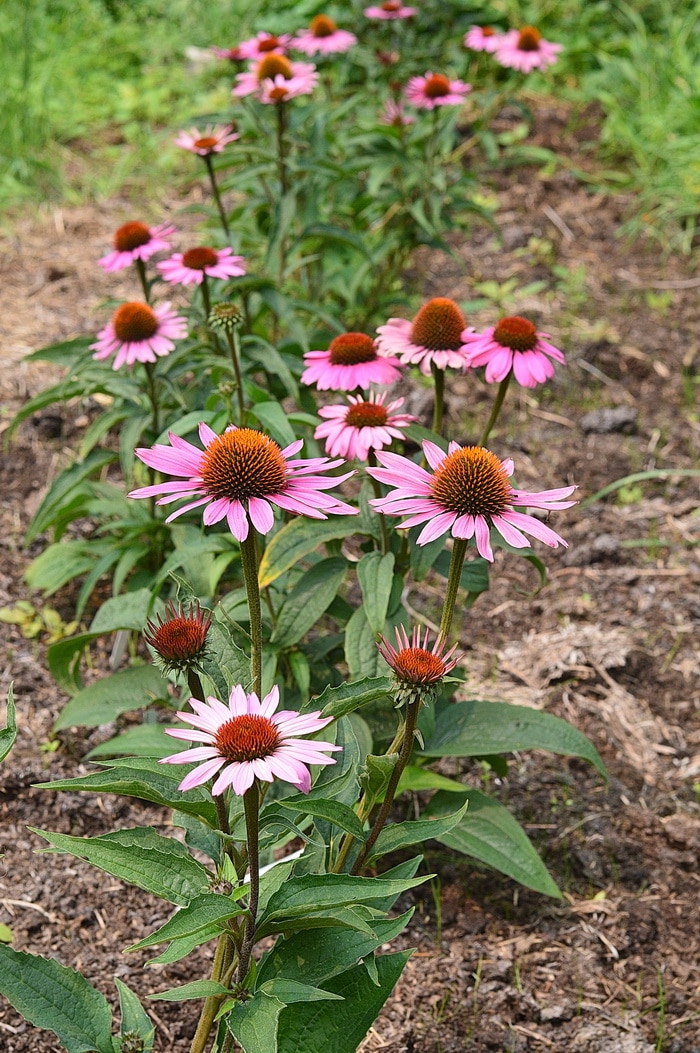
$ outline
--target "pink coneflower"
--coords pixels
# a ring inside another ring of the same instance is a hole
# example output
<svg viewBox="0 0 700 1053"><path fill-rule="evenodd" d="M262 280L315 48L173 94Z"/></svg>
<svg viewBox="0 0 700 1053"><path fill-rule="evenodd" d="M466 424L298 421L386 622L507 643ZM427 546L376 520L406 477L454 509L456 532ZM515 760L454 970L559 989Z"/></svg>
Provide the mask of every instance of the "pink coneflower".
<svg viewBox="0 0 700 1053"><path fill-rule="evenodd" d="M503 34L499 33L490 26L472 26L465 36L463 41L464 46L472 50L482 51L493 53L498 47L503 38Z"/></svg>
<svg viewBox="0 0 700 1053"><path fill-rule="evenodd" d="M108 273L126 268L138 260L145 261L157 252L170 250L171 246L165 238L175 232L175 227L164 224L152 227L138 221L130 221L119 227L113 237L114 250L97 261Z"/></svg>
<svg viewBox="0 0 700 1053"><path fill-rule="evenodd" d="M380 115L379 119L380 123L398 127L410 125L416 121L415 116L406 113L401 102L390 99L386 103L383 110Z"/></svg>
<svg viewBox="0 0 700 1053"><path fill-rule="evenodd" d="M324 14L319 14L312 19L308 30L301 31L291 42L291 47L308 55L321 54L325 55L346 52L357 42L357 38L353 33L338 28L335 22Z"/></svg>
<svg viewBox="0 0 700 1053"><path fill-rule="evenodd" d="M174 142L178 146L203 157L223 151L224 147L239 138L239 134L233 131L231 125L209 125L201 132L195 126L188 131L181 131Z"/></svg>
<svg viewBox="0 0 700 1053"><path fill-rule="evenodd" d="M461 334L469 367L486 366L485 378L488 383L503 381L512 369L516 380L521 386L531 388L549 379L555 373L551 359L565 364L565 358L562 352L548 342L548 334L537 331L533 323L519 316L504 317L493 327L486 329L482 334L466 331Z"/></svg>
<svg viewBox="0 0 700 1053"><path fill-rule="evenodd" d="M158 504L165 505L182 498L193 498L169 516L165 522L170 522L189 510L204 505L203 521L207 527L226 519L233 535L240 541L246 540L251 522L260 533L267 534L272 528L274 520L272 504L292 513L323 520L330 514L357 514L357 510L323 492L340 484L355 472L335 477L312 473L329 471L343 464L342 460L330 461L326 458L289 459L303 447L303 440L298 440L283 449L269 437L253 429L230 426L219 436L206 423L199 423L199 436L206 449L200 449L177 435L169 433L171 446L157 445L136 450L136 454L148 467L181 480L162 482L132 491L129 497L148 498L161 495Z"/></svg>
<svg viewBox="0 0 700 1053"><path fill-rule="evenodd" d="M195 713L178 712L177 716L192 727L164 729L173 738L200 742L204 744L161 759L160 763L178 764L202 762L185 776L178 788L183 792L201 785L220 772L211 789L213 795L221 794L229 787L241 797L257 779L271 783L276 777L290 783L303 793L308 793L312 784L308 765L328 765L336 762L325 753L342 749L331 743L300 738L302 734L313 734L331 722L332 717L322 717L319 711L302 714L289 710L275 712L279 703L279 690L276 686L260 701L256 693L247 694L240 684L232 688L228 706L210 695L205 702L192 698L188 701Z"/></svg>
<svg viewBox="0 0 700 1053"><path fill-rule="evenodd" d="M348 332L335 337L330 343L327 350L315 350L304 354L304 361L308 365L301 377L301 383L315 386L320 390L337 390L352 391L358 388L367 389L373 384L391 384L401 376L399 358L387 355L380 357L375 340L366 334L358 332Z"/></svg>
<svg viewBox="0 0 700 1053"><path fill-rule="evenodd" d="M562 49L562 44L546 41L535 27L525 26L520 30L512 30L502 36L494 52L496 60L504 67L517 69L521 72L526 73L538 68L543 69L556 62L558 54Z"/></svg>
<svg viewBox="0 0 700 1053"><path fill-rule="evenodd" d="M372 393L367 401L361 396L348 395L348 405L322 406L317 413L326 420L314 431L314 439L326 438L325 448L327 455L366 461L370 450L379 450L391 444L393 438L403 438L401 430L417 419L413 415L394 413L404 404L402 397L385 405L386 393L376 394Z"/></svg>
<svg viewBox="0 0 700 1053"><path fill-rule="evenodd" d="M122 365L132 366L135 362L154 363L157 357L165 356L174 349L176 340L186 337L188 327L186 318L176 315L169 302L165 302L154 308L141 302L129 302L122 305L115 311L109 324L98 333L98 340L89 347L96 349L93 358L102 361L114 353L115 357L112 368L117 371Z"/></svg>
<svg viewBox="0 0 700 1053"><path fill-rule="evenodd" d="M398 0L386 0L381 5L368 7L364 11L365 16L372 19L388 20L405 19L412 17L417 13L417 9L412 7L405 6Z"/></svg>
<svg viewBox="0 0 700 1053"><path fill-rule="evenodd" d="M487 560L494 561L489 536L491 527L495 528L508 544L516 548L531 547L524 531L551 547L568 544L556 532L535 517L516 510L513 506L532 507L548 511L567 508L577 502L566 500L576 488L572 486L538 492L511 489L509 478L515 469L511 458L501 461L491 452L480 446L461 447L452 441L446 453L433 443L424 441L423 450L433 474L406 458L389 452L376 453L382 467L366 469L372 477L395 488L394 492L385 498L373 499L370 503L376 510L385 514L408 517L399 526L403 529L427 523L417 539L417 544L424 545L451 531L453 537L464 539L474 537L478 553Z"/></svg>
<svg viewBox="0 0 700 1053"><path fill-rule="evenodd" d="M207 636L211 623L211 613L202 611L198 602L189 604L189 611L181 604L177 607L171 600L165 603L165 618L159 614L154 620L149 619L143 634L145 640L156 653L163 667L168 671L173 672L199 668L201 662L207 651Z"/></svg>
<svg viewBox="0 0 700 1053"><path fill-rule="evenodd" d="M278 102L312 92L318 80L318 74L314 65L310 63L293 62L280 54L269 54L250 66L249 71L236 75L237 84L233 89L233 95L241 97L256 93L261 102Z"/></svg>
<svg viewBox="0 0 700 1053"><path fill-rule="evenodd" d="M240 276L246 274L243 256L234 255L231 247L218 250L208 247L197 247L182 253L176 253L170 258L157 264L157 268L165 281L174 284L190 285L195 284L199 285L204 281L204 276L221 279Z"/></svg>
<svg viewBox="0 0 700 1053"><path fill-rule="evenodd" d="M285 53L291 42L291 34L272 35L265 32L259 32L256 36L240 43L238 49L243 58L250 60L257 60L262 58L266 55L273 54L280 55Z"/></svg>
<svg viewBox="0 0 700 1053"><path fill-rule="evenodd" d="M392 317L385 325L378 327L377 349L380 355L397 355L402 363L418 365L423 375L429 375L433 364L439 369L451 368L464 370L467 365L464 346L463 331L467 327L464 315L456 303L448 298L436 297L422 306L412 321Z"/></svg>
<svg viewBox="0 0 700 1053"><path fill-rule="evenodd" d="M450 80L443 74L434 74L429 70L424 76L415 76L410 79L405 91L407 101L418 108L432 110L439 106L454 105L462 104L466 96L471 90L471 84L458 80Z"/></svg>
<svg viewBox="0 0 700 1053"><path fill-rule="evenodd" d="M238 46L230 48L223 48L216 46L212 46L211 49L212 53L218 58L228 60L232 62L240 62L247 61L247 56L243 54L240 47Z"/></svg>
<svg viewBox="0 0 700 1053"><path fill-rule="evenodd" d="M415 702L419 698L426 702L430 701L438 684L458 663L460 656L455 656L457 644L446 650L446 642L439 636L429 650L429 631L426 627L422 641L420 628L414 626L410 639L403 625L395 629L397 647L393 646L386 638L380 635L377 645L378 650L391 669L394 675L398 703Z"/></svg>

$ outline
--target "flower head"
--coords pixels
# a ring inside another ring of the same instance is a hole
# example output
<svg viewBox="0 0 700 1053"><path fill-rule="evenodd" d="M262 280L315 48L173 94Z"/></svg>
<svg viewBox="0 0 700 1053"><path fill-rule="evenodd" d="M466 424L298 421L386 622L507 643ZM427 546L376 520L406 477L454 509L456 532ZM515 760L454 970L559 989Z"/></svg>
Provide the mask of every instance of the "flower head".
<svg viewBox="0 0 700 1053"><path fill-rule="evenodd" d="M213 306L208 318L208 325L212 328L222 330L226 332L232 332L240 326L244 320L244 311L234 303L223 303L218 303Z"/></svg>
<svg viewBox="0 0 700 1053"><path fill-rule="evenodd" d="M129 302L122 305L115 311L109 324L98 333L98 340L89 347L95 350L94 359L103 360L114 354L113 370L117 370L123 365L132 366L135 362L154 363L157 357L167 356L174 348L176 340L186 337L188 328L186 318L176 315L169 302L165 302L154 308L141 302Z"/></svg>
<svg viewBox="0 0 700 1053"><path fill-rule="evenodd" d="M308 29L300 32L291 42L291 47L308 55L340 53L348 51L357 41L357 37L352 33L338 28L335 22L324 14L319 14L313 18Z"/></svg>
<svg viewBox="0 0 700 1053"><path fill-rule="evenodd" d="M474 25L467 33L464 38L464 46L472 50L483 51L491 53L495 52L503 38L503 34L499 33L490 26L478 26Z"/></svg>
<svg viewBox="0 0 700 1053"><path fill-rule="evenodd" d="M571 486L539 492L531 492L513 489L508 481L515 468L510 458L502 461L487 449L477 446L460 447L456 442L450 443L447 454L432 442L424 441L423 450L432 474L409 459L389 452L381 452L376 455L382 467L366 469L372 477L395 488L387 497L371 500L371 505L378 511L388 515L407 516L399 528L408 528L426 523L417 540L417 544L424 545L451 531L453 537L461 539L475 538L477 550L484 559L494 561L489 536L491 527L495 528L507 543L516 548L531 547L526 532L551 547L568 546L565 540L534 516L518 511L516 507L531 507L548 511L568 508L577 502L567 500L577 487Z"/></svg>
<svg viewBox="0 0 700 1053"><path fill-rule="evenodd" d="M463 335L466 325L464 314L455 302L449 298L439 297L430 300L421 307L412 321L392 317L385 325L378 327L377 349L380 355L397 355L402 363L419 365L422 374L429 375L432 363L440 370L448 368L465 369L467 365Z"/></svg>
<svg viewBox="0 0 700 1053"><path fill-rule="evenodd" d="M288 34L275 35L264 32L258 32L256 36L240 43L237 50L245 59L252 60L260 59L269 54L284 55L290 44L292 37Z"/></svg>
<svg viewBox="0 0 700 1053"><path fill-rule="evenodd" d="M157 264L157 268L166 282L185 285L201 284L206 276L212 278L224 279L244 275L245 271L243 256L234 255L231 247L218 250L208 247L196 247L181 253L175 253L172 257Z"/></svg>
<svg viewBox="0 0 700 1053"><path fill-rule="evenodd" d="M415 76L409 80L405 93L407 101L416 107L431 110L439 106L454 105L461 105L467 95L471 90L471 84L458 80L451 80L445 75L429 71L423 76Z"/></svg>
<svg viewBox="0 0 700 1053"><path fill-rule="evenodd" d="M494 51L497 61L504 67L517 69L521 72L526 73L538 68L543 69L556 62L558 53L562 50L562 45L545 40L534 26L525 26L519 30L513 30L501 36L498 46Z"/></svg>
<svg viewBox="0 0 700 1053"><path fill-rule="evenodd" d="M175 140L175 145L179 146L202 157L206 157L222 151L226 145L240 138L239 134L233 131L231 125L207 125L202 132L195 127L187 131L181 131Z"/></svg>
<svg viewBox="0 0 700 1053"><path fill-rule="evenodd" d="M177 609L172 601L167 601L165 605L165 619L158 615L156 620L149 619L143 634L146 642L156 652L164 669L174 672L197 668L206 652L207 634L211 624L211 613L203 613L198 602L191 604L187 612L182 604Z"/></svg>
<svg viewBox="0 0 700 1053"><path fill-rule="evenodd" d="M376 394L372 393L367 401L363 397L348 395L348 405L324 406L318 411L324 422L315 429L314 438L326 438L325 448L327 455L366 461L370 450L379 450L391 444L393 438L403 438L401 430L417 419L412 415L394 413L404 404L402 397L385 405L386 393Z"/></svg>
<svg viewBox="0 0 700 1053"><path fill-rule="evenodd" d="M289 512L323 520L330 514L357 514L357 510L324 492L336 486L355 473L351 472L339 477L328 477L315 471L326 472L343 464L342 460L330 461L326 458L290 459L302 448L303 440L298 440L283 449L273 440L259 431L231 426L219 436L206 423L199 423L199 435L205 449L200 449L177 435L169 432L170 446L160 445L136 450L136 454L144 463L160 472L176 477L179 481L161 482L132 491L129 497L146 498L161 495L158 504L165 505L182 498L192 499L165 519L170 522L191 509L204 505L203 520L206 527L226 519L232 534L241 542L248 537L250 522L260 533L267 534L273 527L273 504Z"/></svg>
<svg viewBox="0 0 700 1053"><path fill-rule="evenodd" d="M460 656L455 656L457 644L445 651L445 641L439 636L429 650L429 631L426 627L422 642L420 627L414 626L410 640L404 626L395 629L397 644L396 649L380 634L377 649L393 671L396 695L398 705L420 700L427 703L431 701L441 680L456 666Z"/></svg>
<svg viewBox="0 0 700 1053"><path fill-rule="evenodd" d="M398 0L385 0L378 6L372 6L364 9L365 16L372 19L387 20L401 20L413 17L417 12L417 8L405 6Z"/></svg>
<svg viewBox="0 0 700 1053"><path fill-rule="evenodd" d="M260 102L269 103L282 102L303 94L311 94L318 80L318 74L314 65L310 63L292 61L282 54L268 54L251 64L248 71L237 75L233 95L241 97L256 93Z"/></svg>
<svg viewBox="0 0 700 1053"><path fill-rule="evenodd" d="M165 238L174 233L175 227L163 224L151 228L139 221L131 221L121 225L115 233L113 242L114 250L97 261L108 273L126 268L138 260L145 261L157 252L170 250L171 245Z"/></svg>
<svg viewBox="0 0 700 1053"><path fill-rule="evenodd" d="M471 368L486 365L485 377L488 383L502 381L512 370L516 380L521 386L531 388L549 379L555 373L551 359L561 363L566 362L563 353L548 342L548 334L537 331L533 323L521 316L509 316L501 319L496 326L485 330L482 334L466 331L462 334L468 364Z"/></svg>
<svg viewBox="0 0 700 1053"><path fill-rule="evenodd" d="M315 384L319 390L340 390L351 391L358 388L367 389L373 384L390 384L400 378L400 363L398 358L389 355L379 356L375 340L366 334L357 332L348 332L335 337L330 343L327 350L307 352L303 357L307 367L300 378L303 384L310 385Z"/></svg>
<svg viewBox="0 0 700 1053"><path fill-rule="evenodd" d="M416 121L415 115L405 113L402 102L389 99L380 115L379 120L381 123L398 127L410 125Z"/></svg>
<svg viewBox="0 0 700 1053"><path fill-rule="evenodd" d="M220 772L212 787L212 795L220 795L230 786L236 795L242 795L252 786L255 779L271 783L276 777L288 782L307 794L312 786L308 764L325 765L336 763L326 752L342 749L331 743L300 738L302 734L314 733L331 722L332 717L322 717L319 711L302 714L288 710L275 712L279 703L279 690L276 686L260 701L256 693L247 694L241 685L236 685L231 692L228 706L210 695L205 702L191 697L190 704L195 714L179 711L177 715L191 728L166 729L166 733L175 738L200 742L204 744L162 759L160 763L182 764L192 762L202 762L185 776L178 788L183 792L201 785Z"/></svg>
<svg viewBox="0 0 700 1053"><path fill-rule="evenodd" d="M235 63L239 62L243 62L247 60L247 56L242 53L240 46L236 46L229 48L223 48L216 46L212 46L211 50L217 58L228 60Z"/></svg>

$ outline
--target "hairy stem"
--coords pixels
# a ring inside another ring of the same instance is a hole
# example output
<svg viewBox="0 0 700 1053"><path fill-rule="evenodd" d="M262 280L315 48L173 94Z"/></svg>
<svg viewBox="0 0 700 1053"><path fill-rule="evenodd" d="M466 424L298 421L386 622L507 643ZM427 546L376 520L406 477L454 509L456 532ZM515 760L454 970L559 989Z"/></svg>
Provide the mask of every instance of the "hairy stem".
<svg viewBox="0 0 700 1053"><path fill-rule="evenodd" d="M239 411L239 418L238 422L239 426L243 425L245 413L245 409L244 396L240 366L240 345L237 327L232 331L227 328L226 333L231 361L234 373Z"/></svg>
<svg viewBox="0 0 700 1053"><path fill-rule="evenodd" d="M248 862L250 885L248 912L243 942L240 953L237 974L237 982L242 985L248 972L254 943L259 894L259 811L260 801L257 779L244 795L244 803L248 851Z"/></svg>
<svg viewBox="0 0 700 1053"><path fill-rule="evenodd" d="M255 533L251 526L246 540L240 543L241 547L241 562L247 597L250 620L252 690L260 697L262 684L262 620L260 594L258 582L258 564Z"/></svg>
<svg viewBox="0 0 700 1053"><path fill-rule="evenodd" d="M144 295L145 302L150 304L150 290L146 275L145 265L143 260L137 258L135 261L137 270Z"/></svg>
<svg viewBox="0 0 700 1053"><path fill-rule="evenodd" d="M213 162L211 155L204 155L204 159L209 177L210 183L223 228L227 238L230 238L230 231L226 214L218 187Z"/></svg>
<svg viewBox="0 0 700 1053"><path fill-rule="evenodd" d="M433 363L431 363L431 370L434 382L435 394L434 402L433 431L440 436L442 430L444 411L445 370L439 368Z"/></svg>
<svg viewBox="0 0 700 1053"><path fill-rule="evenodd" d="M381 535L381 554L384 555L388 553L389 549L389 533L386 518L382 512L378 513ZM381 499L382 495L382 491L379 481L369 476L375 498ZM377 467L377 462L374 450L368 450L368 464L373 468Z"/></svg>
<svg viewBox="0 0 700 1053"><path fill-rule="evenodd" d="M467 539L456 538L454 540L441 622L438 637L438 641L446 642L451 628L463 564L465 559L468 543Z"/></svg>
<svg viewBox="0 0 700 1053"><path fill-rule="evenodd" d="M209 996L205 1002L190 1049L190 1053L204 1053L215 1018L224 995ZM230 966L233 954L233 942L230 934L222 932L217 945L211 976L212 980L219 982Z"/></svg>
<svg viewBox="0 0 700 1053"><path fill-rule="evenodd" d="M512 368L500 383L499 387L488 422L480 439L479 443L480 447L485 445L494 426L497 420L505 398L513 373Z"/></svg>

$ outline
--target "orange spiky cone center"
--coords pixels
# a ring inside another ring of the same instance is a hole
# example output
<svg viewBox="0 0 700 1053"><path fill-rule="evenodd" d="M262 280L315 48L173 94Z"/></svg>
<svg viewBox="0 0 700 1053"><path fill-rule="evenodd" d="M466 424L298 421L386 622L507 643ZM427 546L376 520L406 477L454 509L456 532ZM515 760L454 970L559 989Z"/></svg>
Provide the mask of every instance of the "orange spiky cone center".
<svg viewBox="0 0 700 1053"><path fill-rule="evenodd" d="M500 319L494 329L493 338L497 343L514 351L526 351L534 349L537 343L537 332L533 323L521 316L510 316Z"/></svg>
<svg viewBox="0 0 700 1053"><path fill-rule="evenodd" d="M457 304L452 299L439 297L430 300L420 308L413 321L411 331L411 342L432 351L447 350L459 350L462 345L461 335L466 327L466 319Z"/></svg>
<svg viewBox="0 0 700 1053"><path fill-rule="evenodd" d="M123 343L137 343L148 339L154 336L158 329L158 319L154 311L146 304L139 302L128 302L117 309L113 317L113 328L118 339Z"/></svg>
<svg viewBox="0 0 700 1053"><path fill-rule="evenodd" d="M424 92L427 98L434 99L443 97L449 94L450 90L450 83L448 78L441 74L434 74L425 81Z"/></svg>
<svg viewBox="0 0 700 1053"><path fill-rule="evenodd" d="M539 50L541 35L539 31L533 26L524 26L520 31L517 44L518 49L523 51L530 52Z"/></svg>
<svg viewBox="0 0 700 1053"><path fill-rule="evenodd" d="M332 340L329 345L330 363L334 365L354 365L374 361L377 357L374 339L364 333L356 332L349 332L340 335Z"/></svg>
<svg viewBox="0 0 700 1053"><path fill-rule="evenodd" d="M319 14L313 18L310 24L310 30L313 36L317 38L325 38L333 35L337 30L337 26L335 22L327 16L323 14Z"/></svg>
<svg viewBox="0 0 700 1053"><path fill-rule="evenodd" d="M279 446L271 439L260 432L247 428L237 428L225 432L213 440L205 450L200 471L204 487L207 493L216 499L224 498L243 502L253 497L259 497L282 492L287 486L287 472L286 463Z"/></svg>
<svg viewBox="0 0 700 1053"><path fill-rule="evenodd" d="M490 517L503 514L507 508L511 490L507 474L496 456L482 447L472 446L459 449L448 455L435 471L431 484L432 497L447 511L454 512L460 516L465 515Z"/></svg>
<svg viewBox="0 0 700 1053"><path fill-rule="evenodd" d="M205 271L206 268L215 266L218 261L218 255L216 251L207 247L198 247L186 251L183 255L181 264L190 269Z"/></svg>
<svg viewBox="0 0 700 1053"><path fill-rule="evenodd" d="M353 404L346 414L345 423L351 426L360 427L378 427L386 424L388 416L387 409L382 405L377 403L360 401L359 403Z"/></svg>
<svg viewBox="0 0 700 1053"><path fill-rule="evenodd" d="M131 251L147 243L151 240L151 234L149 229L144 223L137 221L132 221L124 224L115 232L114 239L114 248L121 252Z"/></svg>
<svg viewBox="0 0 700 1053"><path fill-rule="evenodd" d="M232 718L219 727L214 738L214 743L220 755L233 762L244 762L267 757L274 753L282 741L276 727L268 718L253 714L244 714Z"/></svg>
<svg viewBox="0 0 700 1053"><path fill-rule="evenodd" d="M277 76L281 76L288 80L292 78L293 74L293 70L291 64L283 55L269 54L264 57L259 63L257 69L257 77L259 84L268 79L273 79Z"/></svg>

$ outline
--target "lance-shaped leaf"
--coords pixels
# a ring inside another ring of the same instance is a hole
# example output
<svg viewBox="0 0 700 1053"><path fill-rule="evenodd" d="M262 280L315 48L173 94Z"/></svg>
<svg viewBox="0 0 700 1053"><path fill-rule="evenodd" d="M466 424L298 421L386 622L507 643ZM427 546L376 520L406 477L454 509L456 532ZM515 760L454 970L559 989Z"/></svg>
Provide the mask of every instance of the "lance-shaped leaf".
<svg viewBox="0 0 700 1053"><path fill-rule="evenodd" d="M469 802L467 798L453 813L390 825L382 829L367 861L372 860L405 847L421 843L430 839L440 839L461 822L467 810Z"/></svg>
<svg viewBox="0 0 700 1053"><path fill-rule="evenodd" d="M194 898L186 907L179 910L155 932L126 949L130 951L140 950L161 943L191 935L205 928L217 926L223 929L226 920L246 912L246 908L239 906L230 897L214 893L204 893ZM245 890L237 890L240 898Z"/></svg>
<svg viewBox="0 0 700 1053"><path fill-rule="evenodd" d="M286 571L327 541L346 538L358 532L358 524L356 518L351 516L333 516L321 521L298 517L281 528L271 539L262 557L259 570L259 584L262 589L270 584Z"/></svg>
<svg viewBox="0 0 700 1053"><path fill-rule="evenodd" d="M124 983L115 977L115 982L119 995L121 1017L120 1034L122 1038L127 1034L135 1034L143 1041L143 1053L151 1053L154 1044L155 1028L135 993Z"/></svg>
<svg viewBox="0 0 700 1053"><path fill-rule="evenodd" d="M0 943L0 991L21 1015L37 1027L54 1032L68 1053L113 1053L111 1033L111 1010L104 996L92 987L82 975L52 959L17 951Z"/></svg>
<svg viewBox="0 0 700 1053"><path fill-rule="evenodd" d="M480 756L510 752L525 749L541 749L560 754L580 757L588 761L606 778L603 762L593 744L577 729L554 715L525 707L506 703L473 700L446 706L438 716L434 733L427 742L423 751L425 756Z"/></svg>
<svg viewBox="0 0 700 1053"><path fill-rule="evenodd" d="M363 596L363 605L367 620L374 634L383 632L392 589L395 557L391 552L383 555L378 552L371 552L364 555L357 566L357 572Z"/></svg>
<svg viewBox="0 0 700 1053"><path fill-rule="evenodd" d="M347 564L345 559L334 557L322 560L303 574L286 597L279 611L271 642L281 648L288 647L300 640L328 608L336 595L347 569Z"/></svg>
<svg viewBox="0 0 700 1053"><path fill-rule="evenodd" d="M116 672L93 683L78 692L64 707L54 725L54 731L74 726L95 727L108 723L124 712L147 707L157 699L168 698L168 682L153 665L142 665Z"/></svg>
<svg viewBox="0 0 700 1053"><path fill-rule="evenodd" d="M0 730L0 763L7 756L15 742L17 733L16 714L13 691L13 684L11 683L9 687L7 702L7 714L6 718L7 722L6 727Z"/></svg>
<svg viewBox="0 0 700 1053"><path fill-rule="evenodd" d="M252 999L234 1004L230 1010L225 1023L244 1053L278 1053L277 1034L280 1015L286 1006L277 998L260 991L255 993ZM294 1053L301 1053L301 1046Z"/></svg>
<svg viewBox="0 0 700 1053"><path fill-rule="evenodd" d="M197 863L179 841L160 835L150 827L139 827L90 838L84 838L32 829L36 833L48 841L54 851L65 853L84 859L100 869L131 884L143 889L167 901L184 906L207 888L210 876L204 867Z"/></svg>
<svg viewBox="0 0 700 1053"><path fill-rule="evenodd" d="M372 703L391 699L391 683L389 677L371 677L356 681L352 683L344 683L335 687L327 686L320 695L312 699L302 707L302 711L320 709L323 716L329 716L338 719L364 706Z"/></svg>

